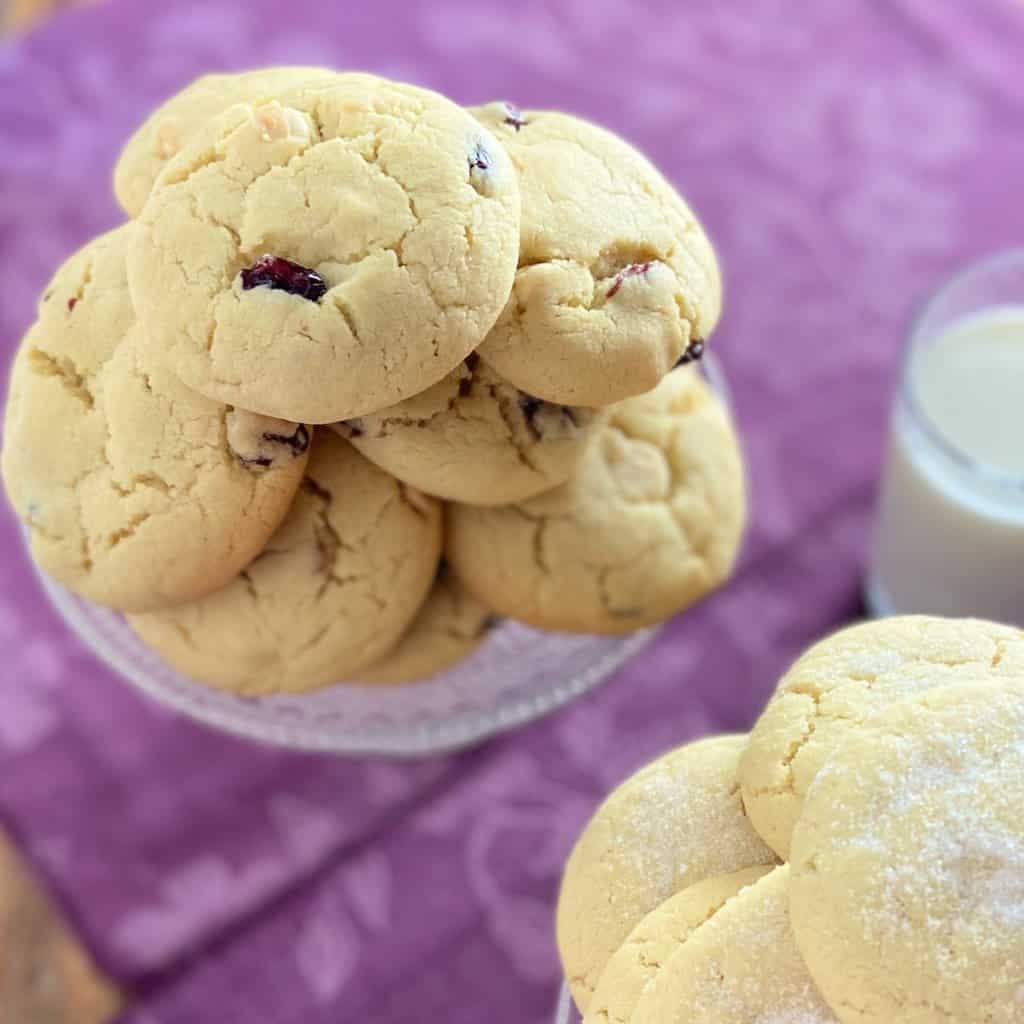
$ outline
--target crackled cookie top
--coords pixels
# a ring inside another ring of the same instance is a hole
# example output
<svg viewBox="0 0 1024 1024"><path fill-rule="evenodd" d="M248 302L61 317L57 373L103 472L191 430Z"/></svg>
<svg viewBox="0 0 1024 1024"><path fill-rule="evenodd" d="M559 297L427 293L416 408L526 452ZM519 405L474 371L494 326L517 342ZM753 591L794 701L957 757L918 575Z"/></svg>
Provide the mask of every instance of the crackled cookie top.
<svg viewBox="0 0 1024 1024"><path fill-rule="evenodd" d="M503 380L473 353L457 369L429 389L387 409L338 424L336 429L366 456L398 478L426 492L451 501L482 505L495 505L524 500L565 482L581 457L586 442L600 418L591 409L553 405L526 394Z"/></svg>
<svg viewBox="0 0 1024 1024"><path fill-rule="evenodd" d="M811 784L793 839L791 912L797 943L818 986L844 1023L864 1024L1014 1024L1022 1019L1024 1000L1024 681L986 681L983 672L975 681L957 683L885 708L866 724L851 731Z"/></svg>
<svg viewBox="0 0 1024 1024"><path fill-rule="evenodd" d="M240 73L210 74L199 77L155 110L128 140L120 156L114 172L114 188L117 198L129 216L137 216L148 198L156 179L168 161L179 152L204 124L238 102L257 103L273 99L282 89L304 83L329 84L339 79L338 72L312 67L275 67Z"/></svg>
<svg viewBox="0 0 1024 1024"><path fill-rule="evenodd" d="M128 617L138 634L176 669L198 681L246 695L300 693L351 677L394 648L421 608L435 577L441 550L441 510L438 502L406 489L329 431L318 431L305 476L288 515L260 555L227 587L202 599L161 612Z"/></svg>
<svg viewBox="0 0 1024 1024"><path fill-rule="evenodd" d="M420 612L397 646L368 668L359 673L359 682L371 684L399 684L424 680L454 665L475 650L497 621L489 609L469 594L450 570L443 567Z"/></svg>
<svg viewBox="0 0 1024 1024"><path fill-rule="evenodd" d="M773 869L769 864L711 877L688 887L655 908L638 924L608 962L588 1003L584 1024L630 1024L640 998L662 968L683 943L702 925L709 920L738 893Z"/></svg>
<svg viewBox="0 0 1024 1024"><path fill-rule="evenodd" d="M733 897L691 935L663 965L639 1001L630 1024L803 1024L838 1024L837 1018L816 988L798 950L789 916L788 901L791 882L789 865L780 866Z"/></svg>
<svg viewBox="0 0 1024 1024"><path fill-rule="evenodd" d="M621 139L595 125L559 112L520 111L501 102L473 110L507 148L518 173L523 206L519 261L512 297L479 352L503 377L527 392L555 403L598 406L652 389L692 344L705 341L718 320L722 289L713 248L691 210L646 158Z"/></svg>
<svg viewBox="0 0 1024 1024"><path fill-rule="evenodd" d="M297 423L251 421L244 438L232 436L232 410L190 391L160 364L148 360L128 296L124 259L127 226L100 238L71 258L46 288L38 320L23 341L14 365L4 433L3 474L12 503L30 531L33 555L40 566L70 588L94 600L124 610L147 610L198 597L227 583L261 548L284 516L304 470L310 433Z"/></svg>
<svg viewBox="0 0 1024 1024"><path fill-rule="evenodd" d="M723 736L696 742L668 754L644 768L622 784L601 805L578 840L566 866L557 909L557 937L564 970L577 1007L587 1013L591 995L609 959L646 915L674 894L709 877L775 862L772 852L760 841L746 820L738 792L736 769L745 736Z"/></svg>
<svg viewBox="0 0 1024 1024"><path fill-rule="evenodd" d="M465 112L434 92L378 80L346 79L328 87L293 87L268 104L238 104L202 128L162 172L142 213L128 262L132 297L152 339L185 382L205 395L267 415L310 423L329 423L385 408L433 384L455 368L489 331L509 295L518 247L519 204L516 177L506 154L491 134Z"/></svg>
<svg viewBox="0 0 1024 1024"><path fill-rule="evenodd" d="M746 808L760 834L783 858L788 856L790 839L809 786L824 762L868 717L892 703L936 687L963 680L1024 677L1024 631L979 620L959 620L920 616L903 616L859 624L820 641L797 660L780 681L778 689L753 730L741 763L740 775Z"/></svg>
<svg viewBox="0 0 1024 1024"><path fill-rule="evenodd" d="M745 516L743 471L737 442L727 414L694 367L674 371L652 392L615 405L593 435L568 483L522 503L494 508L453 505L448 522L448 552L455 569L475 594L502 614L542 628L588 632L624 632L665 619L707 593L729 575L737 550Z"/></svg>

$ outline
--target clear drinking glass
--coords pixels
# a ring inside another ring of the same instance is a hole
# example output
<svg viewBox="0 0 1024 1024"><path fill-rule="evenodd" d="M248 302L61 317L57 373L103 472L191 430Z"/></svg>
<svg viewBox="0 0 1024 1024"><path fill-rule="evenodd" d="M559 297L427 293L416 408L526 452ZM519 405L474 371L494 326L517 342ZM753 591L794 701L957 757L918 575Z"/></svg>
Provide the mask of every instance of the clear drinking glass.
<svg viewBox="0 0 1024 1024"><path fill-rule="evenodd" d="M296 749L412 756L459 748L523 723L555 709L598 684L649 643L655 628L624 636L593 636L542 632L508 621L491 630L481 647L456 666L426 681L404 686L366 686L344 683L302 696L244 697L206 687L176 672L143 644L119 613L86 601L40 572L45 591L66 622L103 661L147 694L202 722L232 733ZM724 402L729 403L725 382L715 360L704 358L704 373Z"/></svg>
<svg viewBox="0 0 1024 1024"><path fill-rule="evenodd" d="M892 416L888 454L882 485L874 545L866 587L867 604L875 615L916 613L987 618L1024 626L1024 250L1014 250L979 262L951 280L928 302L912 327ZM989 460L992 451L998 452L999 464Z"/></svg>

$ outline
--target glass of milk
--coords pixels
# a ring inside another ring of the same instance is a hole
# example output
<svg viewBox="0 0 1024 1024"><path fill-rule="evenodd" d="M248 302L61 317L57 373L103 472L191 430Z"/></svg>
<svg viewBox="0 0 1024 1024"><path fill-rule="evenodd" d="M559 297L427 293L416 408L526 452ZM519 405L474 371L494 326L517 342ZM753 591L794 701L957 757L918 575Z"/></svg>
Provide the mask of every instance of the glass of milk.
<svg viewBox="0 0 1024 1024"><path fill-rule="evenodd" d="M932 297L912 329L893 415L872 559L866 590L868 606L875 615L914 613L980 617L1024 626L1024 249L998 255L967 269Z"/></svg>

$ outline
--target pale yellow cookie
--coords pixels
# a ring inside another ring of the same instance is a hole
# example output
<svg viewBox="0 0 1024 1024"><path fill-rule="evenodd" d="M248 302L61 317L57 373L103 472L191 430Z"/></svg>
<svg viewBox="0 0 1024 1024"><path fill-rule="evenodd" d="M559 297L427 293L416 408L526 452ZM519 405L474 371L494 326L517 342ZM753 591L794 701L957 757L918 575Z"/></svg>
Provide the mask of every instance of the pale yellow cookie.
<svg viewBox="0 0 1024 1024"><path fill-rule="evenodd" d="M271 103L236 105L202 127L160 175L143 210L128 262L132 299L153 340L185 382L205 395L266 415L312 423L329 423L388 407L436 383L458 365L491 328L510 292L518 249L519 199L515 173L503 148L475 119L436 92L362 76L342 78L330 86L285 88Z"/></svg>
<svg viewBox="0 0 1024 1024"><path fill-rule="evenodd" d="M127 611L147 611L200 597L228 583L262 548L284 517L303 474L310 435L306 427L237 413L188 389L158 361L153 363L128 299L124 255L129 226L93 241L61 268L45 292L38 320L23 341L13 368L4 428L3 473L8 494L19 517L28 527L36 564L69 588L97 602Z"/></svg>
<svg viewBox="0 0 1024 1024"><path fill-rule="evenodd" d="M745 518L744 476L739 447L728 414L694 367L674 371L653 392L612 406L592 437L568 483L522 503L495 508L453 505L448 520L447 554L460 577L479 598L500 613L540 628L588 633L619 633L660 622L699 599L726 579L734 564Z"/></svg>
<svg viewBox="0 0 1024 1024"><path fill-rule="evenodd" d="M745 736L721 736L689 744L647 765L610 794L587 825L576 844L565 868L557 909L557 939L564 971L576 1005L587 1013L591 996L610 958L647 914L676 893L709 877L775 862L775 857L746 822L735 773Z"/></svg>
<svg viewBox="0 0 1024 1024"><path fill-rule="evenodd" d="M699 927L666 962L641 997L629 1024L836 1024L836 1017L816 988L797 947L789 917L790 868L786 864L772 871L728 901L711 919Z"/></svg>
<svg viewBox="0 0 1024 1024"><path fill-rule="evenodd" d="M746 809L756 829L784 860L788 857L790 839L808 788L824 761L872 714L894 702L933 688L963 680L1024 676L1024 631L983 621L906 616L863 623L838 632L814 645L788 670L753 731L741 762L740 775Z"/></svg>
<svg viewBox="0 0 1024 1024"><path fill-rule="evenodd" d="M358 682L373 684L401 684L424 680L454 665L476 649L496 621L490 610L470 595L450 570L443 568L417 617L394 649L359 674Z"/></svg>
<svg viewBox="0 0 1024 1024"><path fill-rule="evenodd" d="M738 893L773 869L766 864L716 876L697 883L671 897L648 914L634 929L608 962L589 1001L583 1024L629 1024L644 992L677 949L702 925L709 920Z"/></svg>
<svg viewBox="0 0 1024 1024"><path fill-rule="evenodd" d="M206 74L196 79L156 109L135 132L125 145L114 170L114 190L118 200L129 216L137 216L151 193L153 184L167 162L178 153L204 124L238 102L257 103L273 99L282 89L304 82L330 84L338 78L338 73L328 69L312 67L274 67L239 73Z"/></svg>
<svg viewBox="0 0 1024 1024"><path fill-rule="evenodd" d="M386 410L338 423L335 428L367 457L398 478L423 491L450 501L490 506L524 500L551 489L567 480L582 456L586 442L600 420L594 410L553 405L518 391L472 354L456 370L434 386Z"/></svg>
<svg viewBox="0 0 1024 1024"><path fill-rule="evenodd" d="M565 113L516 110L497 102L473 111L507 148L518 172L523 203L519 263L512 295L500 319L481 347L479 354L505 378L527 393L559 404L601 406L652 389L691 345L705 341L719 318L722 288L713 248L690 208L645 157L612 133Z"/></svg>
<svg viewBox="0 0 1024 1024"><path fill-rule="evenodd" d="M180 672L206 684L247 695L304 692L349 678L393 648L418 613L435 577L441 546L441 511L438 502L407 490L328 430L317 434L305 477L289 514L260 556L230 585L204 599L161 612L128 617L141 638Z"/></svg>
<svg viewBox="0 0 1024 1024"><path fill-rule="evenodd" d="M975 682L955 684L887 708L859 730L851 731L812 782L793 837L791 911L796 939L817 984L843 1024L1020 1024L1024 1011L1024 681L990 681L981 676Z"/></svg>

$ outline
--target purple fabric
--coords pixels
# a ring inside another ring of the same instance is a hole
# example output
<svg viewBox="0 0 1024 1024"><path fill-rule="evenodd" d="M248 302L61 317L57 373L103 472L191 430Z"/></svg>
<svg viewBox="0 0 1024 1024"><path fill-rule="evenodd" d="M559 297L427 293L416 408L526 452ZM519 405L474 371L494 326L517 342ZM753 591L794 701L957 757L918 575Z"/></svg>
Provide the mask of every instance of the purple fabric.
<svg viewBox="0 0 1024 1024"><path fill-rule="evenodd" d="M1023 240L1024 99L1018 85L1024 9L1012 0L960 4L955 0L736 0L732 3L494 2L319 4L287 19L278 0L203 0L162 4L116 1L70 14L0 50L0 338L5 362L32 315L35 297L63 255L119 218L107 181L118 147L146 110L200 71L287 62L359 66L437 87L464 103L502 97L526 106L558 106L601 121L644 148L694 203L719 245L728 280L726 317L713 342L729 373L751 467L753 519L740 571L727 590L673 624L617 678L551 718L461 755L404 763L295 755L222 737L153 706L101 667L64 628L44 601L9 513L1 515L0 813L47 876L103 965L138 995L129 1024L407 1022L546 1024L553 1010L559 977L551 924L559 868L580 825L609 787L656 752L710 730L747 727L786 661L820 633L858 613L863 556L893 371L911 307L945 274L973 256Z"/></svg>

